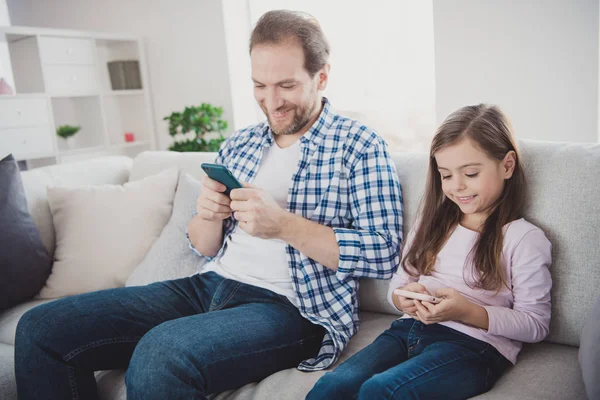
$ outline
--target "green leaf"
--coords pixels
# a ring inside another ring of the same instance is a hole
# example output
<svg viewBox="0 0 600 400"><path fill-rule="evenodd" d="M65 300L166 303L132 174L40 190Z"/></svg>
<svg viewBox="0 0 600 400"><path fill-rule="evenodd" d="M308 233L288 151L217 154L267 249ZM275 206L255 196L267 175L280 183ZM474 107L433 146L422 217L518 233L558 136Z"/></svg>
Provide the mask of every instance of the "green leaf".
<svg viewBox="0 0 600 400"><path fill-rule="evenodd" d="M219 138L212 139L208 141L204 140L204 135L211 132L221 132L228 127L227 121L221 119L223 112L223 108L214 106L208 103L202 103L198 106L193 106L185 107L183 112L174 112L162 119L169 122L168 129L169 135L175 138L176 141L168 148L173 151L218 151L225 138L221 134ZM194 139L189 139L177 140L179 137L190 131L194 132Z"/></svg>
<svg viewBox="0 0 600 400"><path fill-rule="evenodd" d="M56 132L58 136L66 139L76 134L81 128L80 126L64 125L62 125L57 128Z"/></svg>

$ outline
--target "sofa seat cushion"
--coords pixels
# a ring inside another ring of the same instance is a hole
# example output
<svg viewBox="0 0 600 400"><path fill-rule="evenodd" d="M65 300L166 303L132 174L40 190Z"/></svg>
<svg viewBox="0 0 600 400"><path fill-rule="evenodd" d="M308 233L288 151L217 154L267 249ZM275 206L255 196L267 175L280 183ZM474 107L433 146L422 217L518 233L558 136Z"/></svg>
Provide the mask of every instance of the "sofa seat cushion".
<svg viewBox="0 0 600 400"><path fill-rule="evenodd" d="M509 369L490 392L476 397L477 400L512 399L527 400L531 399L544 400L585 399L585 390L577 358L578 348L543 342L526 346L520 355L516 366ZM305 373L294 369L288 369L272 375L259 383L249 384L237 390L220 394L214 399L221 400L261 399L302 400L324 372ZM369 344L380 334L390 326L395 317L385 314L361 312L361 328L339 360L343 361Z"/></svg>
<svg viewBox="0 0 600 400"><path fill-rule="evenodd" d="M598 296L589 314L587 315L585 325L581 336L581 340L579 352L579 360L582 371L582 375L587 391L588 399L600 399L600 364L600 296Z"/></svg>
<svg viewBox="0 0 600 400"><path fill-rule="evenodd" d="M17 400L17 394L14 370L14 347L11 345L0 343L0 397L4 400Z"/></svg>
<svg viewBox="0 0 600 400"><path fill-rule="evenodd" d="M213 400L268 399L304 399L307 393L326 371L306 373L293 368L278 372L258 383L250 383L238 389L225 392L209 398ZM354 336L349 345L340 359L344 360L372 342L378 335L388 328L397 317L392 315L376 313L362 312L361 317L361 326L359 332ZM114 370L112 371L104 371L97 375L97 380L101 400L125 400L124 370Z"/></svg>
<svg viewBox="0 0 600 400"><path fill-rule="evenodd" d="M525 400L534 399L544 400L549 399L586 398L584 385L577 359L578 348L543 342L531 345L526 344L519 356L517 365L511 368L504 374L491 391L473 398L479 400L488 400L514 398ZM258 383L250 383L238 389L225 392L211 397L212 400L234 400L257 399L302 400L317 381L326 371L307 373L292 369L287 369L274 374ZM391 324L397 316L362 311L360 331L353 337L341 358L340 362L348 358L369 344ZM122 370L100 371L96 376L101 400L126 400L125 372Z"/></svg>
<svg viewBox="0 0 600 400"><path fill-rule="evenodd" d="M1 313L0 314L0 344L8 344L14 347L15 341L15 337L17 325L22 315L26 313L29 310L37 306L53 300L33 300L18 305Z"/></svg>
<svg viewBox="0 0 600 400"><path fill-rule="evenodd" d="M499 380L491 391L473 398L479 400L500 400L508 399L531 400L536 399L543 400L585 399L586 395L580 367L578 363L578 347L543 342L534 344L525 344L518 358L516 366L509 369Z"/></svg>

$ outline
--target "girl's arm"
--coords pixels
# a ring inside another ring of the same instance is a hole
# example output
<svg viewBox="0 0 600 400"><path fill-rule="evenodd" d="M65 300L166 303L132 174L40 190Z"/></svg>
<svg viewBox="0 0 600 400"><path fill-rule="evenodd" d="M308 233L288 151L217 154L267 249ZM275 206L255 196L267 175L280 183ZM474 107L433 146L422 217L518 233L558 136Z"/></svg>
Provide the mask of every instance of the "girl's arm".
<svg viewBox="0 0 600 400"><path fill-rule="evenodd" d="M510 254L512 267L511 272L511 286L514 302L512 308L501 306L481 306L471 302L454 288L443 288L436 291L435 296L445 298L442 302L436 305L430 303L415 301L417 318L426 324L438 323L445 321L457 321L486 330L488 334L496 335L524 342L535 342L540 341L546 337L549 331L550 313L550 290L552 285L549 269L551 262L551 245L541 230L536 228L524 234L514 249Z"/></svg>
<svg viewBox="0 0 600 400"><path fill-rule="evenodd" d="M393 275L388 287L387 298L389 303L397 309L402 310L398 307L398 303L394 301L394 297L398 298L393 294L393 289L401 288L411 283L418 281L418 278L411 276L405 272L403 268L401 262L396 271ZM415 233L415 229L418 227L416 222L413 227L409 233L404 244L402 252L402 260L405 257L408 250L414 239Z"/></svg>
<svg viewBox="0 0 600 400"><path fill-rule="evenodd" d="M512 255L512 277L511 281L514 300L513 308L490 306L485 307L488 314L489 322L488 333L523 342L537 342L542 340L548 335L551 313L551 302L550 293L552 282L549 268L551 264L551 244L542 231L538 229L534 229L525 234L515 249Z"/></svg>

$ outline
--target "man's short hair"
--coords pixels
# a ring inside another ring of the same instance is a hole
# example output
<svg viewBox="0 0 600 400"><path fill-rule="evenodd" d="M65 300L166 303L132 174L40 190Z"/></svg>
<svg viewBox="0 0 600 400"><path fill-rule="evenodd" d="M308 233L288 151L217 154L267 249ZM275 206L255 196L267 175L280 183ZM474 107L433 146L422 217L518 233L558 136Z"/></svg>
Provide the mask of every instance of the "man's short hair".
<svg viewBox="0 0 600 400"><path fill-rule="evenodd" d="M277 44L292 40L297 40L303 48L304 58L304 66L311 78L328 62L330 51L329 44L318 22L314 17L307 13L287 10L274 10L266 13L259 19L251 34L249 47L250 53L256 45L263 44Z"/></svg>

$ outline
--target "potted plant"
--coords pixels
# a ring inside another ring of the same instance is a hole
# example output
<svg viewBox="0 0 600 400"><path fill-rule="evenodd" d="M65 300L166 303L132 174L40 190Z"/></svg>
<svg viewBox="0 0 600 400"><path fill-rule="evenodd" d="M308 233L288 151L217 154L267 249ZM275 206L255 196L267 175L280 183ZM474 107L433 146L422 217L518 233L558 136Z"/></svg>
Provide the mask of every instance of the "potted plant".
<svg viewBox="0 0 600 400"><path fill-rule="evenodd" d="M73 146L72 137L82 128L79 126L74 126L70 125L66 124L68 125L62 125L57 128L56 132L58 136L64 139L65 139L68 148L72 148Z"/></svg>
<svg viewBox="0 0 600 400"><path fill-rule="evenodd" d="M186 107L183 112L174 112L164 118L164 120L169 121L169 134L176 139L182 136L182 139L173 143L168 150L183 152L197 152L201 151L208 152L215 152L219 150L221 144L225 139L221 132L228 127L226 120L220 119L224 110L220 107L216 107L207 103L203 103L199 106ZM219 133L218 137L214 137L209 139L204 136L212 132ZM195 134L191 138L187 134L192 131Z"/></svg>

